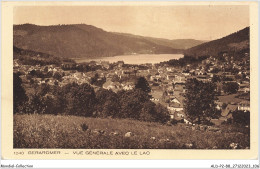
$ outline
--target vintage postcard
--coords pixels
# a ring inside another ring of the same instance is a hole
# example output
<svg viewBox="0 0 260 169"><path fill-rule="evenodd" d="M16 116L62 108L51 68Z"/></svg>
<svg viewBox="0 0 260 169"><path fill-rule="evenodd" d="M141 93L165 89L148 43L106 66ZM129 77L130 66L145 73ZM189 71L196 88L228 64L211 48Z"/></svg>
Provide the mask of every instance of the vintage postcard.
<svg viewBox="0 0 260 169"><path fill-rule="evenodd" d="M258 28L258 2L165 2L2 2L2 108L2 159L8 159L254 159L258 158Z"/></svg>

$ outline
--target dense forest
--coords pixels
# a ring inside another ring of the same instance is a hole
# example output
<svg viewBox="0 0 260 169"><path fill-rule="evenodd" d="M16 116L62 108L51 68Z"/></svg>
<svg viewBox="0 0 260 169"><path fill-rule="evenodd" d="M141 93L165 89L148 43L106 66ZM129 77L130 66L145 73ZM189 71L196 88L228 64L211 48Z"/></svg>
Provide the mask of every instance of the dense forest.
<svg viewBox="0 0 260 169"><path fill-rule="evenodd" d="M248 27L244 28L244 29L237 32L231 34L220 39L214 40L191 48L186 50L184 53L185 55L194 56L196 57L208 55L217 56L221 52L227 52L238 53L238 55L240 51L249 51L249 36L250 28Z"/></svg>

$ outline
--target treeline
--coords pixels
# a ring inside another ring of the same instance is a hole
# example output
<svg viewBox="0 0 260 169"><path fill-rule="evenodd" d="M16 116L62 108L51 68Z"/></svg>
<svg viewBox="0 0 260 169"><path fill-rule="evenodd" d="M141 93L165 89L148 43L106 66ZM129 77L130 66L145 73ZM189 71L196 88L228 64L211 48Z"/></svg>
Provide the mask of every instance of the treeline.
<svg viewBox="0 0 260 169"><path fill-rule="evenodd" d="M62 87L56 85L52 86L45 84L39 85L33 94L26 95L22 86L22 82L18 74L14 74L14 113L26 113L30 114L35 113L39 114L72 115L88 117L100 117L104 118L108 117L113 118L129 118L144 121L157 122L166 123L169 119L168 109L159 104L157 105L150 101L151 96L149 94L138 87L132 90L126 91L120 91L117 93L107 90L101 88L95 92L93 88L88 84L84 84L70 83Z"/></svg>
<svg viewBox="0 0 260 169"><path fill-rule="evenodd" d="M57 66L61 65L61 60L59 58L55 57L43 58L43 59L41 58L33 57L25 55L19 57L19 61L24 65L42 65L40 66L49 65L57 65Z"/></svg>
<svg viewBox="0 0 260 169"><path fill-rule="evenodd" d="M168 64L170 66L178 66L182 67L187 65L190 64L195 64L202 63L200 62L208 58L210 56L202 56L197 58L192 56L185 55L183 58L178 59L174 59L164 62L159 63L162 64Z"/></svg>
<svg viewBox="0 0 260 169"><path fill-rule="evenodd" d="M75 62L75 61L71 59L66 58L62 58L56 57L52 55L40 52L30 51L32 50L26 50L18 48L15 46L13 46L13 53L14 59L18 59L21 64L26 65L42 65L40 66L49 65L54 65L59 66L64 62L76 63Z"/></svg>

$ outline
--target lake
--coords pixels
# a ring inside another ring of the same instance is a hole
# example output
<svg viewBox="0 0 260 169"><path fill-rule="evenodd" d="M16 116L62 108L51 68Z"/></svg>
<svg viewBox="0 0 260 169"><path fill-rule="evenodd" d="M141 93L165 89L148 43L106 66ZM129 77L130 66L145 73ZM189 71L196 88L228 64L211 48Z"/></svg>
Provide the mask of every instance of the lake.
<svg viewBox="0 0 260 169"><path fill-rule="evenodd" d="M86 59L80 58L74 59L77 63L81 63L85 62L94 61L98 62L101 61L108 61L111 63L120 61L124 61L124 63L129 64L140 64L151 63L153 64L162 62L171 60L172 59L178 59L184 56L182 55L184 54L139 54L135 55L123 55L111 57L106 57L94 59Z"/></svg>

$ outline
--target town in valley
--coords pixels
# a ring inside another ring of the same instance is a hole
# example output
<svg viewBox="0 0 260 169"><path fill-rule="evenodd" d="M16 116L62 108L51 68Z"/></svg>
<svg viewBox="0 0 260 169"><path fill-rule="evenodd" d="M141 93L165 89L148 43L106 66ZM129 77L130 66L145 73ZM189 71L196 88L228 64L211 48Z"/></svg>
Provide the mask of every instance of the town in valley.
<svg viewBox="0 0 260 169"><path fill-rule="evenodd" d="M195 78L200 81L205 82L213 82L217 84L218 100L216 100L217 108L222 111L220 119L213 119L213 122L217 123L221 123L226 121L232 117L232 112L236 110L249 111L250 109L250 75L249 58L248 53L244 53L246 59L241 61L234 61L232 57L230 59L225 52L223 55L223 61L220 60L211 56L194 66L191 64L176 67L171 66L167 63L153 64L145 64L135 65L125 64L122 60L115 63L109 63L109 61L91 61L87 63L63 62L60 66L52 65L24 65L17 59L14 60L14 72L19 72L23 75L20 76L25 86L41 85L45 84L52 85L57 85L61 87L69 83L73 83L74 82L80 84L87 83L97 90L101 88L115 92L122 90L131 90L135 88L135 84L138 77L145 77L147 80L151 89L151 101L157 104L159 103L168 108L171 119L178 118L185 118L185 114L183 108L185 96L185 81L190 78ZM234 91L230 91L224 87L227 84L235 84L232 87ZM41 57L39 53L34 57L37 59Z"/></svg>
<svg viewBox="0 0 260 169"><path fill-rule="evenodd" d="M250 107L250 71L252 74L252 54L250 50L251 43L248 10L245 6L201 6L171 6L167 7L155 6L146 7L102 6L94 7L90 6L78 7L38 7L34 9L29 7L17 8L14 13L13 39L13 148L96 149L251 149L252 114ZM47 13L44 19L35 18L41 10ZM53 22L49 21L48 14L53 15ZM219 18L219 11L223 12L223 17ZM143 16L153 16L151 20ZM57 19L62 17L65 21Z"/></svg>

